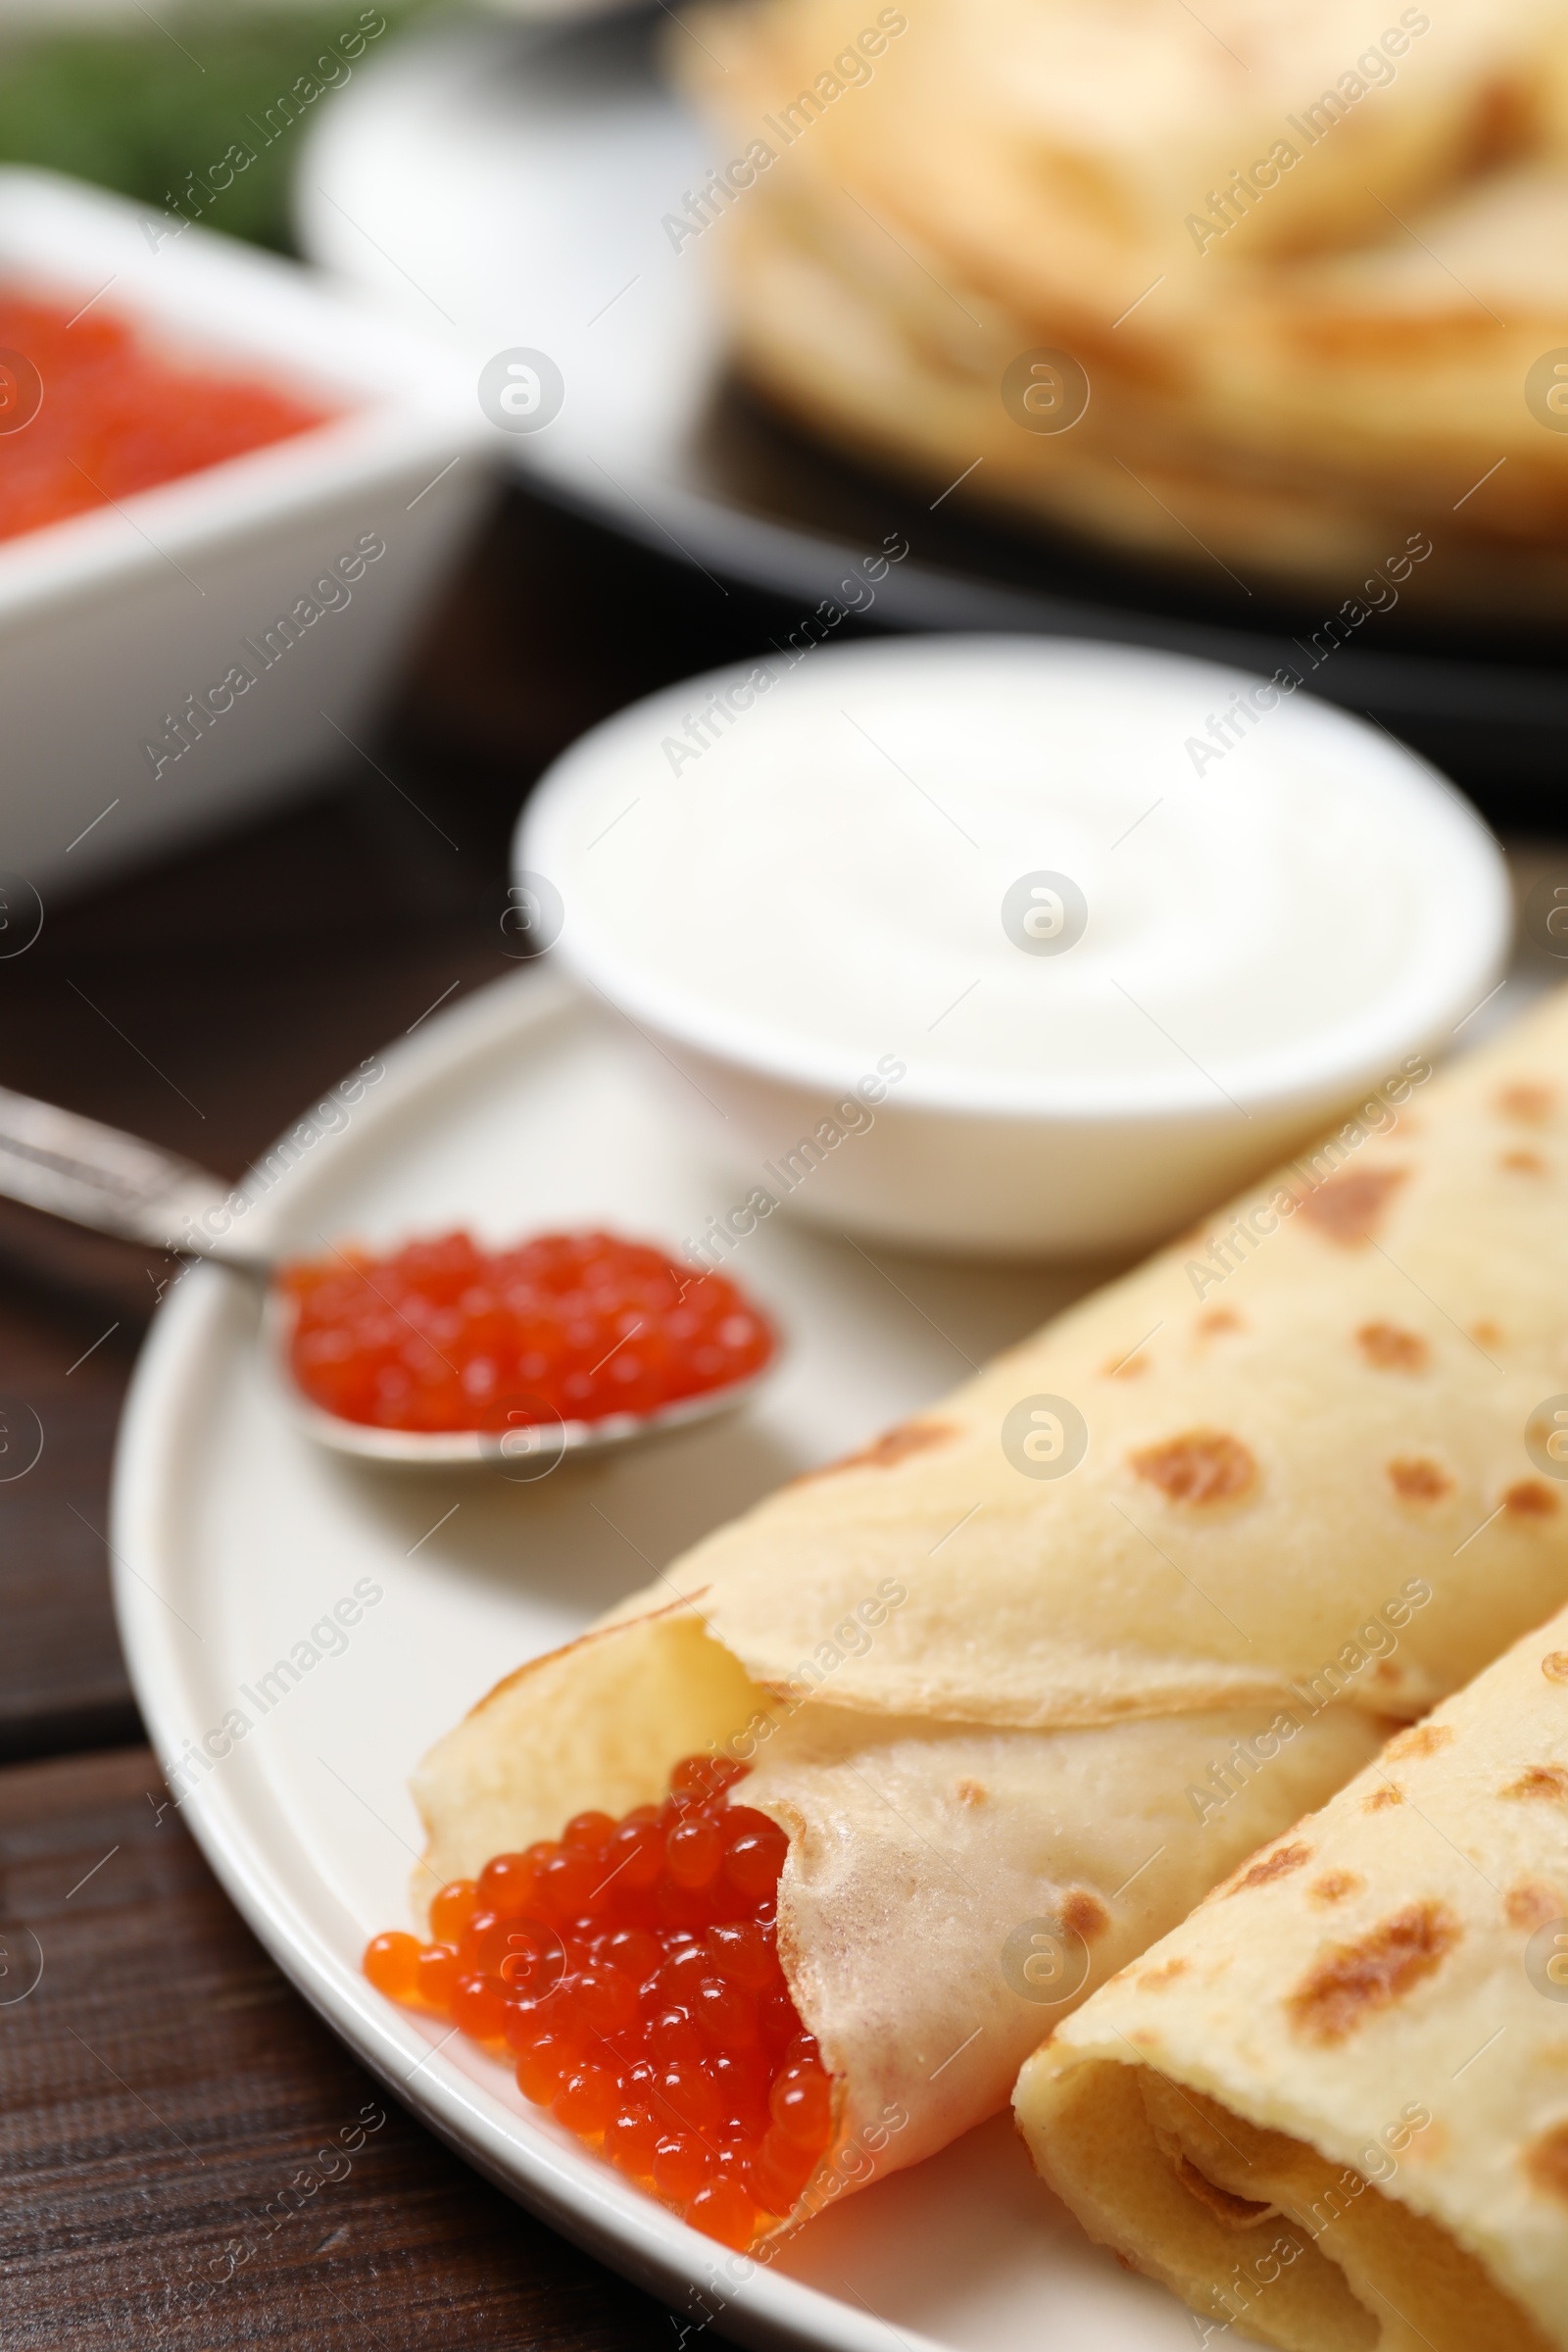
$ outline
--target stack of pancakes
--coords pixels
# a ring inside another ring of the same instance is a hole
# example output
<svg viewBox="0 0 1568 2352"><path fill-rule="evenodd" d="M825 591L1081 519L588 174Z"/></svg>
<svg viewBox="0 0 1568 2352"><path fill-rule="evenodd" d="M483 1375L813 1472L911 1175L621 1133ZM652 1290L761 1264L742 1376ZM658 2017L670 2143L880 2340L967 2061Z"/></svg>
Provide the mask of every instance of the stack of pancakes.
<svg viewBox="0 0 1568 2352"><path fill-rule="evenodd" d="M672 54L714 125L716 172L664 221L671 242L720 254L741 371L771 400L832 440L962 499L1056 525L1129 556L1176 563L1261 596L1282 588L1351 600L1379 573L1427 607L1542 618L1568 607L1568 0L1450 0L1431 11L1379 0L1205 0L1200 19L1180 0L762 0L690 20Z"/></svg>

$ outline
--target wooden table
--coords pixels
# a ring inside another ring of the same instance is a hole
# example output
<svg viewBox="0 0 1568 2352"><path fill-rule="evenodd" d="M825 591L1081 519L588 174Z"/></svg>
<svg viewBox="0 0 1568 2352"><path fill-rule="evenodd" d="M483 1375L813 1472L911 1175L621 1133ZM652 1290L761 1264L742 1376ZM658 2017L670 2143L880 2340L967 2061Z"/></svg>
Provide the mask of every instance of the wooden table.
<svg viewBox="0 0 1568 2352"><path fill-rule="evenodd" d="M110 1614L105 1532L114 1427L161 1273L150 1256L56 1231L17 1210L0 1219L0 1392L30 1404L45 1432L37 1466L0 1489L0 2337L7 2352L369 2348L673 2345L672 2317L552 2234L467 2170L383 2094L292 1991L230 1908L172 1809L143 1738ZM289 811L71 906L50 906L36 946L0 968L0 1081L117 1123L236 1178L300 1106L431 1006L514 968L503 949L507 835L528 781L582 727L659 683L763 646L799 618L511 499L431 628L375 755L400 791L368 768ZM284 2225L279 2194L298 2177L319 2180Z"/></svg>

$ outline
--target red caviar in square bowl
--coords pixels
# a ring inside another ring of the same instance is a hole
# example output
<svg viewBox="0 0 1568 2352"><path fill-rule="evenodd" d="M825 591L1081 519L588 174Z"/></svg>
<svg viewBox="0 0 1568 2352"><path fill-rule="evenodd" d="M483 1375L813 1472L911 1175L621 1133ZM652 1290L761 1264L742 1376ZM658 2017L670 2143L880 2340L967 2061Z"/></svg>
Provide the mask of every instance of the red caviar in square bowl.
<svg viewBox="0 0 1568 2352"><path fill-rule="evenodd" d="M497 436L479 407L468 355L377 313L301 266L57 174L0 168L0 689L8 739L7 867L43 901L223 819L348 757L491 485L484 458Z"/></svg>
<svg viewBox="0 0 1568 2352"><path fill-rule="evenodd" d="M127 497L315 427L338 412L331 406L292 394L230 362L174 360L148 329L103 304L45 298L35 288L0 284L0 541Z"/></svg>

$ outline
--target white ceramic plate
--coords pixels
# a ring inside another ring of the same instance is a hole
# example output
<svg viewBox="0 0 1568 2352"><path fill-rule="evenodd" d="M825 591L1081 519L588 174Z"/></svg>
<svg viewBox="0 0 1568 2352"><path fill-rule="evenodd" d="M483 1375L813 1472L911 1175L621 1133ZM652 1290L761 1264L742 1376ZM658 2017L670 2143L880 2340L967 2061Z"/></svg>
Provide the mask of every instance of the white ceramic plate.
<svg viewBox="0 0 1568 2352"><path fill-rule="evenodd" d="M1192 2343L1191 2321L1173 2301L1094 2250L1039 2187L1004 2118L820 2218L766 2265L751 2266L688 2230L522 2100L504 2066L374 1995L357 1968L368 1935L408 1921L407 1883L421 1837L405 1781L423 1749L508 1670L567 1637L701 1534L797 1471L846 1450L941 1393L973 1362L1029 1330L1089 1279L870 1254L779 1218L746 1244L733 1268L788 1328L788 1359L749 1412L640 1452L564 1464L534 1487L479 1473L382 1472L318 1451L290 1423L257 1349L257 1303L248 1287L209 1267L186 1277L164 1309L140 1363L121 1435L113 1525L116 1607L138 1699L166 1771L237 1707L249 1727L182 1800L183 1815L224 1886L280 1967L388 2087L488 2177L596 2255L669 2301L681 2319L743 2341L883 2352L896 2343L984 2352L1173 2352ZM396 1050L342 1130L305 1155L255 1211L290 1249L352 1232L373 1242L462 1219L494 1240L551 1223L604 1220L677 1248L728 1195L701 1156L675 1076L554 979L526 971L477 996ZM363 1580L378 1592L338 1649L327 1615ZM301 1643L324 1653L274 1681L264 1712L257 1684Z"/></svg>

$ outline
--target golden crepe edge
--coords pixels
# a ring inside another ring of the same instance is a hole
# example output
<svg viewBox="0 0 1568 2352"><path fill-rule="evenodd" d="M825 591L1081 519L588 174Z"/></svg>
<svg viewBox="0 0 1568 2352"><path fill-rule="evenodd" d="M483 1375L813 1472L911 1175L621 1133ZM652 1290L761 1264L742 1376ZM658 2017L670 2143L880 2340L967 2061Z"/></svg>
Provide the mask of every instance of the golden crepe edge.
<svg viewBox="0 0 1568 2352"><path fill-rule="evenodd" d="M1294 2351L1535 2352L1568 2343L1568 1611L1562 1611L1385 1749L1353 1782L1210 1893L1190 1918L1068 2019L1021 2071L1014 2110L1038 2171L1098 2240L1182 2296L1198 2314Z"/></svg>

